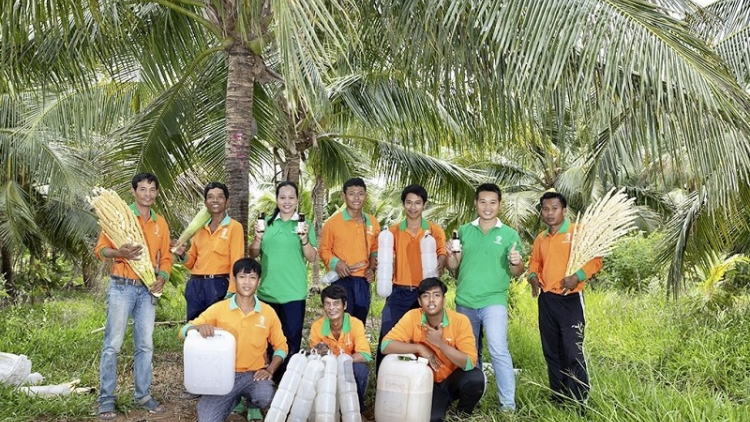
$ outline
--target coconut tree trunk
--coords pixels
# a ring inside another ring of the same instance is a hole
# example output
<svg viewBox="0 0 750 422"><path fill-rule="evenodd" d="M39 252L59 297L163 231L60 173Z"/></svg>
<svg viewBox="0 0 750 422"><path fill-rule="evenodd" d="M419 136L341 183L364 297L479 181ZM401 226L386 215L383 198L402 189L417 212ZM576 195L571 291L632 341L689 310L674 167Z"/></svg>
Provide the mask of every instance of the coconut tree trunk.
<svg viewBox="0 0 750 422"><path fill-rule="evenodd" d="M282 174L283 180L291 181L298 185L300 184L301 153L297 150L292 151L285 151L286 159L282 165Z"/></svg>
<svg viewBox="0 0 750 422"><path fill-rule="evenodd" d="M18 293L15 284L15 276L13 266L13 254L11 249L4 243L0 239L0 272L5 282L5 291L12 301L16 300Z"/></svg>
<svg viewBox="0 0 750 422"><path fill-rule="evenodd" d="M230 201L228 205L228 209L230 216L242 224L245 236L247 236L248 222L249 182L249 162L250 142L257 133L257 126L253 114L253 87L258 75L266 70L263 61L240 43L236 43L228 48L228 67L226 105L225 171L227 185L230 191Z"/></svg>
<svg viewBox="0 0 750 422"><path fill-rule="evenodd" d="M326 198L327 196L325 183L320 175L316 173L314 186L311 193L313 205L314 217L314 228L317 239L320 239L323 223L325 211ZM318 264L318 257L312 265L312 279L315 286L319 285L320 277L320 268Z"/></svg>

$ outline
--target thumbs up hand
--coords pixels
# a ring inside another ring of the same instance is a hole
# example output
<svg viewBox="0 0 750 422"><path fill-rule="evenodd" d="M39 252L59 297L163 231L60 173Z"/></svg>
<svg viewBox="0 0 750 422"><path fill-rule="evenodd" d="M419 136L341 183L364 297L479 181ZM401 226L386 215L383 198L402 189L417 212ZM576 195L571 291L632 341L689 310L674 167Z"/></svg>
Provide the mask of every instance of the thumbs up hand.
<svg viewBox="0 0 750 422"><path fill-rule="evenodd" d="M523 262L521 255L516 249L516 244L515 241L508 256L509 261L512 266L517 266L522 264Z"/></svg>

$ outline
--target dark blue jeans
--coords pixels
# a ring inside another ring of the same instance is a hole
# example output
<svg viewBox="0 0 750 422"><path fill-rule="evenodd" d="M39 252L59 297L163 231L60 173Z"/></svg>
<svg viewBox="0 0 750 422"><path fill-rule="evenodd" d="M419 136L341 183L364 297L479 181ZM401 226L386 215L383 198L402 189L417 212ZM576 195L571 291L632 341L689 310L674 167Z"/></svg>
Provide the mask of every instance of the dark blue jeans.
<svg viewBox="0 0 750 422"><path fill-rule="evenodd" d="M188 281L184 295L187 303L187 322L196 318L209 307L225 297L228 289L229 281L226 277L192 278Z"/></svg>
<svg viewBox="0 0 750 422"><path fill-rule="evenodd" d="M395 284L391 294L387 299L382 312L381 321L381 326L376 355L376 370L378 370L384 356L380 349L382 340L388 333L409 310L419 308L417 288L409 289L396 287Z"/></svg>
<svg viewBox="0 0 750 422"><path fill-rule="evenodd" d="M347 297L347 303L346 312L360 320L366 326L370 306L371 294L370 285L364 277L359 277L350 276L339 279L331 284L343 287L346 291Z"/></svg>
<svg viewBox="0 0 750 422"><path fill-rule="evenodd" d="M305 316L306 304L306 300L294 301L282 304L272 303L268 303L276 312L281 322L283 333L287 340L289 351L281 366L277 370L274 375L274 381L279 382L285 371L288 363L289 358L299 351L301 346L303 325ZM269 345L268 349L269 357L269 363L272 358L273 352L273 347Z"/></svg>

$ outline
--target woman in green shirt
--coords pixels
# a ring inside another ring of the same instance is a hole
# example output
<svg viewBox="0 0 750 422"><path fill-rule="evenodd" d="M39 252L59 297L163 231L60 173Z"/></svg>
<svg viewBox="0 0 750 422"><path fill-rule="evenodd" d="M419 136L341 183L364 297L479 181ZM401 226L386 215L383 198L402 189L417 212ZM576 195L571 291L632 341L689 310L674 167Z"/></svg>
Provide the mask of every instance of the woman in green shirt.
<svg viewBox="0 0 750 422"><path fill-rule="evenodd" d="M283 332L286 337L289 348L288 356L292 356L301 349L302 331L306 308L307 286L307 262L313 262L317 255L315 234L309 223L299 224L299 215L296 211L298 203L298 189L295 183L285 180L276 186L276 197L277 205L272 215L265 223L265 230L262 223L256 221L255 236L249 250L251 258L261 257L262 275L261 282L257 292L258 297L273 308L281 321ZM286 368L286 361L273 376L279 380Z"/></svg>

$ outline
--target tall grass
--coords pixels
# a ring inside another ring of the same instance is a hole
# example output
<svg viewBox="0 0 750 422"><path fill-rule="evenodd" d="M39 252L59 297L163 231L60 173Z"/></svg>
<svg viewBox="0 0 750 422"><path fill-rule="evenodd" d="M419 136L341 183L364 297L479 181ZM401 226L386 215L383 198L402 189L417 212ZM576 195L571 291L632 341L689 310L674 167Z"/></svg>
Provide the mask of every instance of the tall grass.
<svg viewBox="0 0 750 422"><path fill-rule="evenodd" d="M536 302L524 283L512 287L509 333L509 343L515 367L521 370L517 378L516 396L518 411L511 415L500 413L494 380L490 378L487 391L474 415L461 421L750 421L750 404L748 399L750 363L750 321L745 316L745 306L714 313L702 310L687 297L678 302L665 301L662 294L627 295L616 291L586 291L587 324L585 346L593 390L585 411L552 405L548 400L547 373L539 339ZM105 308L103 295L77 294L31 306L8 307L0 310L0 351L27 355L34 362L33 370L45 374L49 383L65 382L78 377L85 386L98 387L98 364L103 333L90 333L104 324ZM26 397L6 388L0 388L0 421L63 420L91 419L95 411L96 395L87 395L45 400ZM132 341L127 337L119 364L121 402L132 396ZM176 338L176 326L157 327L154 339L157 353L180 353L183 344ZM183 304L177 300L161 302L157 320L178 320L183 317ZM374 296L369 330L373 351L377 341L379 317L384 301ZM319 308L319 297L308 299L308 308ZM372 403L376 383L371 382L368 402ZM167 291L168 296L179 297L179 291ZM453 307L452 290L446 302Z"/></svg>

